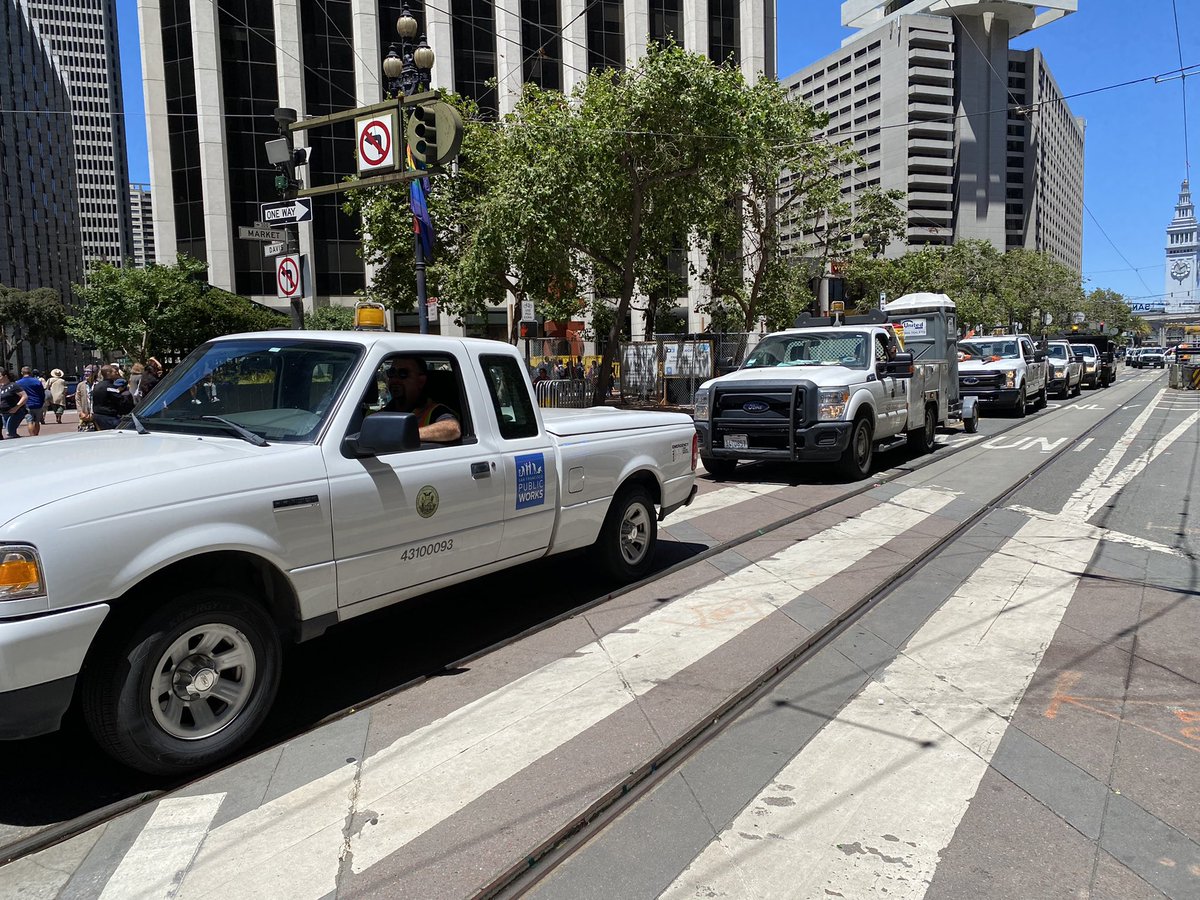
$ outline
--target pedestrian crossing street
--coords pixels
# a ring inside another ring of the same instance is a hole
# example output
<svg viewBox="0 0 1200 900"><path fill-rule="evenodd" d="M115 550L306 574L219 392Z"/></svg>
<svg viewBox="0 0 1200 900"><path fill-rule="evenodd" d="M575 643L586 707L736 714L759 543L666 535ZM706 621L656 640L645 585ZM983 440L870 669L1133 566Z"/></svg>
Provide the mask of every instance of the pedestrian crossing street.
<svg viewBox="0 0 1200 900"><path fill-rule="evenodd" d="M443 865L444 896L462 896L484 887L508 846L511 865L530 849L527 838L567 825L611 785L592 785L594 793L570 798L558 819L533 814L581 785L545 783L546 796L513 799L509 784L530 784L530 774L584 742L613 740L607 726L652 707L651 699L681 682L700 687L712 661L743 653L747 640L784 626L797 627L797 602L814 595L918 533L933 539L930 527L963 492L929 484L900 488L889 498L654 607L648 612L367 751L233 817L221 815L236 798L234 777L212 776L188 793L161 800L115 860L89 859L92 890L73 895L112 898L270 897L319 898L340 892L427 897L431 867ZM780 771L765 790L745 805L661 894L665 898L875 896L922 897L1101 540L1122 539L1086 521L1196 426L1200 411L1189 416L1130 460L1130 450L1157 407L1152 401L1058 511L1029 510L1024 524L961 584L886 668ZM0 896L51 896L83 882L35 857L0 869ZM668 521L677 524L782 491L787 486L738 484L709 491ZM496 816L487 844L454 855L448 850L466 817ZM398 873L378 892L380 872ZM446 858L428 854L429 845L446 847Z"/></svg>

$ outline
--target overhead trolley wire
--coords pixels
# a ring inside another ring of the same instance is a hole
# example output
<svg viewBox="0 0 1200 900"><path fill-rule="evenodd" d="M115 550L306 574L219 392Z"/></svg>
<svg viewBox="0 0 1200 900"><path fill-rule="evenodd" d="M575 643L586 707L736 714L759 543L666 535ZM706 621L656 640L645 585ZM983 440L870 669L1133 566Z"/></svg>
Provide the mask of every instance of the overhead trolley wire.
<svg viewBox="0 0 1200 900"><path fill-rule="evenodd" d="M1184 137L1185 174L1190 181L1190 156L1188 118L1188 109L1186 89L1186 83L1187 73L1183 71L1183 64L1181 34L1176 0L1172 0L1172 6L1179 62L1181 75L1180 79L1183 108L1182 120Z"/></svg>

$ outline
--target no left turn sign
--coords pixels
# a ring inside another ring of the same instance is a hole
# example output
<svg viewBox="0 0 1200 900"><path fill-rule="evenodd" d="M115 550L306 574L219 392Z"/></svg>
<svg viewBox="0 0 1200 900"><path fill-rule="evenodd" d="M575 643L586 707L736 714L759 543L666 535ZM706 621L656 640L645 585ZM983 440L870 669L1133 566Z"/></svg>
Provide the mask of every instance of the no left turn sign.
<svg viewBox="0 0 1200 900"><path fill-rule="evenodd" d="M276 258L276 269L277 297L284 299L295 299L303 297L301 269L302 269L302 256L295 254L281 256Z"/></svg>
<svg viewBox="0 0 1200 900"><path fill-rule="evenodd" d="M358 167L360 174L374 173L394 168L396 159L394 136L395 132L395 113L381 115L356 119L356 125L358 148Z"/></svg>

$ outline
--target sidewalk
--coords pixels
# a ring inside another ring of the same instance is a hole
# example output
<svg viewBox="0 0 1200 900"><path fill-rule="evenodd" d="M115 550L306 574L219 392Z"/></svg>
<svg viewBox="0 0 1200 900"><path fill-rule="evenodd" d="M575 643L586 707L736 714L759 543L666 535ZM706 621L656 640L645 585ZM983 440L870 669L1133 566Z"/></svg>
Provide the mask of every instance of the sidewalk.
<svg viewBox="0 0 1200 900"><path fill-rule="evenodd" d="M72 433L76 431L78 423L78 412L73 409L67 409L62 416L63 420L60 425L55 421L56 417L51 411L47 413L48 422L42 426L38 438L55 434ZM28 418L17 429L21 440L30 437Z"/></svg>

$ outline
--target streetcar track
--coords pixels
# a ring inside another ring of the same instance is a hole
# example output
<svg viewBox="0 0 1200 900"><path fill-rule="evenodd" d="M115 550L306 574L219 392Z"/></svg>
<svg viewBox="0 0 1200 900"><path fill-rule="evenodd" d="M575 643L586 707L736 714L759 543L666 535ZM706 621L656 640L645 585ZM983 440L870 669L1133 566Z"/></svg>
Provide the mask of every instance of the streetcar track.
<svg viewBox="0 0 1200 900"><path fill-rule="evenodd" d="M1064 445L934 543L923 555L908 562L890 579L767 667L764 672L623 780L591 804L589 808L560 829L518 863L475 894L474 898L513 898L521 896L579 851L587 842L673 774L799 668L831 644L943 552L1082 441L1123 410L1121 404ZM1148 389L1157 387L1157 381L1151 381L1134 393L1135 400ZM1016 426L1010 426L997 433L1002 435ZM925 467L923 463L902 474Z"/></svg>
<svg viewBox="0 0 1200 900"><path fill-rule="evenodd" d="M974 446L975 439L946 445L937 452L903 462L826 501L816 503L714 545L638 581L613 590L474 651L425 674L414 677L306 725L280 734L276 740L224 765L163 789L141 792L39 830L0 847L0 867L39 852L234 767L250 755L268 750L419 686L429 680L457 673L474 661L680 571L890 483ZM527 871L582 829L600 828L629 804L658 784L662 771L673 771L725 727L742 709L843 632L888 593L895 589L917 568L941 552L952 541L1098 427L1123 410L1123 402L1078 437L1056 451L1018 482L976 513L933 546L922 559L909 561L891 580L768 668L762 676L724 703L715 715L684 734L644 767L593 804L589 811L558 831L521 865L496 880L476 896L489 897L523 890L530 885L517 886ZM1039 419L1018 418L987 437L998 437ZM1157 378L1140 387L1127 404L1158 384ZM1060 403L1058 410L1080 403L1085 394ZM552 867L538 870L537 881Z"/></svg>

